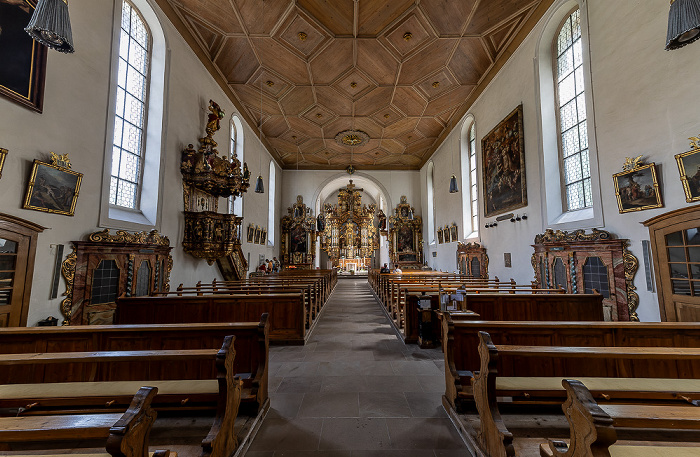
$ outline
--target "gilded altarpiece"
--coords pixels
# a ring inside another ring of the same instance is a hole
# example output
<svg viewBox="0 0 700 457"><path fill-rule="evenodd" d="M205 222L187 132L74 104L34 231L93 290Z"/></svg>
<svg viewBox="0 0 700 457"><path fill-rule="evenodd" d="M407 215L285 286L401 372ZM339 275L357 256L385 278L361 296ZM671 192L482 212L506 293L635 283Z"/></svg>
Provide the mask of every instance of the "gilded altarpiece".
<svg viewBox="0 0 700 457"><path fill-rule="evenodd" d="M351 179L349 185L339 190L337 205L326 204L324 208L325 220L325 229L321 236L321 248L327 252L333 265L347 271L356 270L366 270L370 268L372 256L378 247L378 233L374 223L376 204L362 205L362 189L355 186Z"/></svg>
<svg viewBox="0 0 700 457"><path fill-rule="evenodd" d="M313 268L316 246L316 228L317 220L312 215L311 209L304 204L302 196L297 196L297 202L288 209L288 215L281 218L281 261L283 268L287 268L291 267L309 269Z"/></svg>
<svg viewBox="0 0 700 457"><path fill-rule="evenodd" d="M531 261L535 274L535 281L538 288L563 288L569 293L591 293L595 290L604 296L603 305L606 320L619 321L639 321L636 311L639 304L639 295L635 292L634 277L639 265L636 257L628 250L629 239L617 239L609 232L593 229L592 233L586 234L584 230L569 232L548 230L544 233L536 236L533 255Z"/></svg>
<svg viewBox="0 0 700 457"><path fill-rule="evenodd" d="M486 252L486 248L477 243L470 243L464 244L460 242L458 245L457 254L457 264L460 275L476 278L488 278L488 269L489 259Z"/></svg>
<svg viewBox="0 0 700 457"><path fill-rule="evenodd" d="M421 269L423 265L423 248L422 225L422 217L414 215L415 211L407 201L407 196L402 196L400 202L394 210L394 215L388 218L389 255L393 265L405 269Z"/></svg>

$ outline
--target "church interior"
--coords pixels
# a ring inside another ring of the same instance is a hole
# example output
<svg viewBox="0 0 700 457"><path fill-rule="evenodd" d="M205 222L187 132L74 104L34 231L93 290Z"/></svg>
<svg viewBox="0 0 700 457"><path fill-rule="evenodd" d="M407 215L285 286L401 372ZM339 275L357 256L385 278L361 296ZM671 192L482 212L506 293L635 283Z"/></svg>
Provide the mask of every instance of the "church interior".
<svg viewBox="0 0 700 457"><path fill-rule="evenodd" d="M0 455L57 455L277 457L294 456L511 457L700 456L700 119L695 99L700 61L700 0L328 0L0 0L0 323Z"/></svg>

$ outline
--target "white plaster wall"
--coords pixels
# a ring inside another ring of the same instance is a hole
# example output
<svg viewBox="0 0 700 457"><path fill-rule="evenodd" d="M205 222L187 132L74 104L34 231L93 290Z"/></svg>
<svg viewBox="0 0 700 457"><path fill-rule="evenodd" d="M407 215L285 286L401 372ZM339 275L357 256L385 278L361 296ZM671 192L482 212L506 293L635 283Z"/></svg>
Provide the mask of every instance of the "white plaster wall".
<svg viewBox="0 0 700 457"><path fill-rule="evenodd" d="M689 150L687 138L700 133L696 100L700 98L700 89L696 76L700 70L700 45L696 44L671 52L664 51L668 13L668 2L587 0L589 22L591 69L604 222L602 228L631 241L631 251L641 260L635 281L640 298L639 315L642 321L659 321L657 294L647 292L642 263L641 241L649 238L648 230L640 223L659 214L687 206L673 155ZM513 278L525 284L534 279L530 260L534 237L545 230L540 201L539 131L537 122L534 60L536 46L543 27L540 22L470 110L476 120L478 154L481 138L518 105L523 103L527 182L529 206L514 212L528 214L528 220L514 224L506 221L491 229L484 230L485 218L480 218L480 239L488 249L490 274L504 279ZM611 174L620 171L625 158L640 155L657 164L665 208L619 215ZM459 198L465 196L462 185L458 196L448 194L449 178L453 172L458 175L458 128L434 154L435 177L436 226L455 221L462 224ZM437 252L436 268L454 271L456 243L428 247ZM512 252L513 268L504 268L503 252ZM421 188L426 189L426 166L421 171ZM456 158L454 172L451 166L452 155Z"/></svg>
<svg viewBox="0 0 700 457"><path fill-rule="evenodd" d="M114 1L72 0L70 7L76 53L71 55L49 52L43 114L38 114L0 97L0 147L10 149L0 183L0 211L41 224L49 229L39 235L36 263L28 320L28 326L50 315L60 318L59 305L62 298L49 300L55 252L51 245L66 244L66 256L70 251L70 241L83 239L87 234L100 229L98 225L106 127L112 118L107 114ZM184 222L181 177L179 166L180 151L189 143L197 144L197 139L203 135L209 98L217 101L229 116L235 112L234 107L169 21L157 8L171 55L166 108L165 160L162 172L162 221L161 232L170 238L174 262L171 278L172 286L220 277L217 268L184 253L181 248ZM83 173L84 177L74 217L21 209L23 199L33 159L48 160L49 151L69 154L74 170ZM254 179L259 172L261 160L266 189L269 189L268 172L270 157L248 127L244 126L246 160L253 176L244 204L244 225L251 223L267 226L268 195L253 193ZM251 261L260 253L271 256L277 247L243 245L244 251L251 252ZM223 128L214 138L220 143L220 151L227 154L228 128ZM277 170L277 188L281 189L281 171ZM60 292L66 290L61 278ZM222 201L220 211L226 211Z"/></svg>

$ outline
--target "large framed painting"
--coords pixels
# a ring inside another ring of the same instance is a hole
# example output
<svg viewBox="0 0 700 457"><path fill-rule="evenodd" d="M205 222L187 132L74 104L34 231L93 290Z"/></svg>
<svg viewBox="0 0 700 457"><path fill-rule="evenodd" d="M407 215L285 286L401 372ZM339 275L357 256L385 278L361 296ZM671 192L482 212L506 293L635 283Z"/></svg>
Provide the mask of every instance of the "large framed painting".
<svg viewBox="0 0 700 457"><path fill-rule="evenodd" d="M453 223L452 227L451 225L450 228L450 232L449 230L451 242L457 242L458 240L458 230L457 225Z"/></svg>
<svg viewBox="0 0 700 457"><path fill-rule="evenodd" d="M680 174L680 178L683 186L687 202L694 202L700 200L700 141L694 142L690 145L695 147L693 150L683 153L675 155Z"/></svg>
<svg viewBox="0 0 700 457"><path fill-rule="evenodd" d="M48 49L34 40L24 31L24 27L29 23L36 4L36 0L0 0L0 95L12 100L35 111L42 112L47 55Z"/></svg>
<svg viewBox="0 0 700 457"><path fill-rule="evenodd" d="M397 248L397 252L402 253L400 252L414 251L414 233L411 227L405 226L401 226L398 231Z"/></svg>
<svg viewBox="0 0 700 457"><path fill-rule="evenodd" d="M641 164L641 156L634 159L628 159L624 167L622 172L613 175L614 185L620 213L638 211L655 208L659 208L663 206L656 173L656 167L655 163L645 164Z"/></svg>
<svg viewBox="0 0 700 457"><path fill-rule="evenodd" d="M248 243L253 243L254 239L255 229L254 225L250 224L247 229L247 237L246 239Z"/></svg>
<svg viewBox="0 0 700 457"><path fill-rule="evenodd" d="M262 229L261 233L260 242L261 245L265 245L267 240L267 229Z"/></svg>
<svg viewBox="0 0 700 457"><path fill-rule="evenodd" d="M440 226L437 231L438 244L443 244L444 242L444 237L442 228Z"/></svg>
<svg viewBox="0 0 700 457"><path fill-rule="evenodd" d="M298 253L302 254L306 254L308 250L307 232L304 227L300 223L291 230L290 235L290 254Z"/></svg>
<svg viewBox="0 0 700 457"><path fill-rule="evenodd" d="M83 175L68 168L60 166L55 160L51 165L35 159L25 198L23 208L46 212L73 216Z"/></svg>
<svg viewBox="0 0 700 457"><path fill-rule="evenodd" d="M261 227L257 226L256 226L254 234L254 244L260 244L260 240L262 231Z"/></svg>
<svg viewBox="0 0 700 457"><path fill-rule="evenodd" d="M484 194L485 216L490 217L515 209L527 206L527 194L525 168L523 121L523 108L521 104L482 139L482 170Z"/></svg>

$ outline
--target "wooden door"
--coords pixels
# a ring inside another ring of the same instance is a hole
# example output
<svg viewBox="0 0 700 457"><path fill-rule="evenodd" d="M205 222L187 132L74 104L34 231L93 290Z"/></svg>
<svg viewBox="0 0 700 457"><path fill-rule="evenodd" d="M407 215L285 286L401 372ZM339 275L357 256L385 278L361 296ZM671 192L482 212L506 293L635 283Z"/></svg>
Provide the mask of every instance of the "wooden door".
<svg viewBox="0 0 700 457"><path fill-rule="evenodd" d="M649 228L654 260L654 268L658 287L659 303L661 318L665 321L688 322L700 322L700 205L668 213L645 222Z"/></svg>
<svg viewBox="0 0 700 457"><path fill-rule="evenodd" d="M24 324L22 320L26 321L27 310L25 306L24 299L30 238L15 232L0 229L0 327L19 326Z"/></svg>

